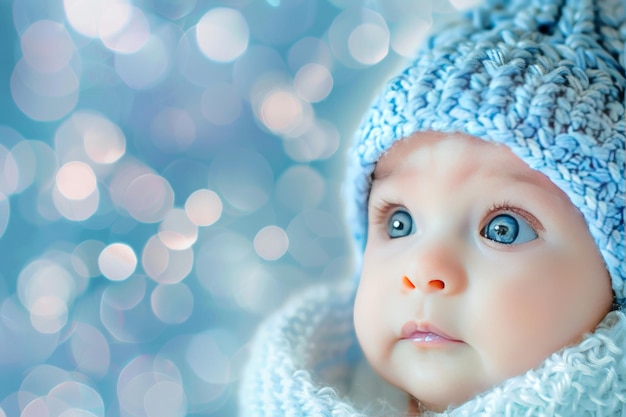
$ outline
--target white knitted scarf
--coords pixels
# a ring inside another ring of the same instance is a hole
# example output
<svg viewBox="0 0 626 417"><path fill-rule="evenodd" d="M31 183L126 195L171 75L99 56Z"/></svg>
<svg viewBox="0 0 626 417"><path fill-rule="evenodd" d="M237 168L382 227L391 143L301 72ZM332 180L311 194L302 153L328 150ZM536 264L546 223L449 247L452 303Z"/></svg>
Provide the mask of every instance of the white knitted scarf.
<svg viewBox="0 0 626 417"><path fill-rule="evenodd" d="M352 318L353 290L337 287L316 287L295 298L261 325L252 344L251 355L241 382L239 402L241 417L301 417L305 416L326 417L388 416L402 414L376 411L371 405L356 404L347 394L354 383L354 371L363 359L354 334ZM582 342L553 354L539 367L506 381L460 406L439 414L428 413L429 416L471 417L484 416L542 416L579 417L585 416L626 417L626 316L620 310L608 314L593 333L586 336Z"/></svg>

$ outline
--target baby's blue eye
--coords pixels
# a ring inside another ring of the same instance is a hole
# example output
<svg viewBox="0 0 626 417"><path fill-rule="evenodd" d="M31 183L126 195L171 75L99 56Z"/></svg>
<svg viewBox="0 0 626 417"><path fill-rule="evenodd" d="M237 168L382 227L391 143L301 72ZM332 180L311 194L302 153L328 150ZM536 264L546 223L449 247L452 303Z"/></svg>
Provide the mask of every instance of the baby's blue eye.
<svg viewBox="0 0 626 417"><path fill-rule="evenodd" d="M510 213L505 214L500 214L491 219L487 225L481 231L481 235L486 238L496 242L509 245L514 244L519 244L531 241L537 238L538 236L534 229L522 217Z"/></svg>
<svg viewBox="0 0 626 417"><path fill-rule="evenodd" d="M387 233L390 238L397 238L406 236L412 233L414 229L412 217L407 211L403 210L397 210L389 217L388 222Z"/></svg>

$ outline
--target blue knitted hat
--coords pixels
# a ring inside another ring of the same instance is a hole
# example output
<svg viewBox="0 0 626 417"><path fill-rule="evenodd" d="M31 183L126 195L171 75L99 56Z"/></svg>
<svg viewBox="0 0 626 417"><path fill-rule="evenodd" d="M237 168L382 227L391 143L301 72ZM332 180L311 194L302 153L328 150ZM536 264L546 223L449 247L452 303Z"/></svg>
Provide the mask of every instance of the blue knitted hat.
<svg viewBox="0 0 626 417"><path fill-rule="evenodd" d="M357 142L350 151L346 191L348 216L352 231L359 265L367 238L367 204L371 183L371 175L379 158L398 140L422 131L459 132L507 146L531 168L541 172L566 193L583 215L610 274L617 302L626 307L626 272L624 235L625 183L624 177L625 133L626 2L622 0L516 0L512 1L491 1L454 26L432 36L413 62L399 75L390 81L367 113L356 137Z"/></svg>

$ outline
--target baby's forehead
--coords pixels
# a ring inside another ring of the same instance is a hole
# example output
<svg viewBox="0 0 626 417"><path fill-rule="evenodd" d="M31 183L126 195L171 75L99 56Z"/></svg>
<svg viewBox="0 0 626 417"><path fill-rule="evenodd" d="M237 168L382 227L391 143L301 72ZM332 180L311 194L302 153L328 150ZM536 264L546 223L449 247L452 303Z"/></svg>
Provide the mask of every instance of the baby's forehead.
<svg viewBox="0 0 626 417"><path fill-rule="evenodd" d="M468 158L459 158L460 163L469 165L476 162L470 157L473 152L482 154L489 152L495 154L506 152L506 148L500 145L495 145L474 137L462 134L445 134L437 132L419 132L410 136L397 141L382 155L375 167L375 173L377 180L386 177L409 165L418 169L437 162L448 159L457 154L467 154ZM493 162L498 162L499 158Z"/></svg>
<svg viewBox="0 0 626 417"><path fill-rule="evenodd" d="M446 134L435 132L421 132L395 142L389 150L383 154L377 163L372 177L373 181L380 181L402 175L421 175L432 178L440 173L444 168L450 166L450 161L454 161L454 175L460 180L467 176L478 171L486 175L502 177L508 180L527 183L556 191L561 194L561 190L540 172L532 169L509 149L505 145L493 143L464 134ZM445 168L445 174L450 175L450 168Z"/></svg>

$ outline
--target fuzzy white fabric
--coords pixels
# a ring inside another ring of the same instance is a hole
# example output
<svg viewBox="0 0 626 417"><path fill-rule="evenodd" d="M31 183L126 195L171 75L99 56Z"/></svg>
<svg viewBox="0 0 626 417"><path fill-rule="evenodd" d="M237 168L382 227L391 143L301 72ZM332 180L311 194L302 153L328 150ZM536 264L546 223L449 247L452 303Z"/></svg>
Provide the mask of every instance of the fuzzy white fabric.
<svg viewBox="0 0 626 417"><path fill-rule="evenodd" d="M260 327L253 342L251 358L241 383L240 398L240 416L253 417L314 416L318 417L399 416L406 412L402 408L406 398L398 404L397 399L386 401L375 394L393 393L381 383L381 392L374 394L361 379L363 359L354 334L352 318L353 290L347 287L326 287L315 288L295 298ZM425 413L429 416L471 417L484 416L626 417L626 316L620 310L609 313L594 332L586 336L582 342L553 354L538 368L512 378L457 407L440 414Z"/></svg>

